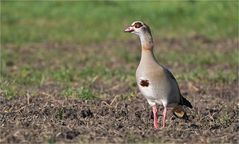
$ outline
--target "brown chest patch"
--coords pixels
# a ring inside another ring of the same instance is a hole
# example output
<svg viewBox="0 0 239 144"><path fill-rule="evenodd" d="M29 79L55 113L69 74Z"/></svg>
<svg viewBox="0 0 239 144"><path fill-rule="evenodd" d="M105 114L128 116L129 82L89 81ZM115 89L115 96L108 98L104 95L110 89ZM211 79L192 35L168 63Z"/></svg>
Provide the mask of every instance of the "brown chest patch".
<svg viewBox="0 0 239 144"><path fill-rule="evenodd" d="M149 81L147 80L141 80L140 83L141 86L144 87L148 87L149 85Z"/></svg>

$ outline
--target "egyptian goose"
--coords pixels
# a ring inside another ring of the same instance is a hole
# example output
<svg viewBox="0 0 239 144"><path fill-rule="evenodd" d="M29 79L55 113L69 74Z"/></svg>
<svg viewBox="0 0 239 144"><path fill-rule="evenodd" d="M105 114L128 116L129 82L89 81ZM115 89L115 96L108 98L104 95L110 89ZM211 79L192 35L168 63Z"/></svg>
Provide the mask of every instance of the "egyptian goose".
<svg viewBox="0 0 239 144"><path fill-rule="evenodd" d="M143 95L147 100L149 104L152 108L154 116L154 128L158 128L157 108L156 104L160 104L164 106L162 121L162 127L165 127L166 116L167 114L167 109L172 109L172 112L178 117L182 118L186 116L186 112L184 110L182 106L184 105L188 107L192 108L191 103L181 95L177 82L172 73L167 69L163 66L158 63L154 55L153 49L154 45L153 40L150 29L146 24L140 21L135 21L124 31L126 32L133 33L139 36L141 43L141 59L138 67L136 71L136 75L137 83L139 89Z"/></svg>

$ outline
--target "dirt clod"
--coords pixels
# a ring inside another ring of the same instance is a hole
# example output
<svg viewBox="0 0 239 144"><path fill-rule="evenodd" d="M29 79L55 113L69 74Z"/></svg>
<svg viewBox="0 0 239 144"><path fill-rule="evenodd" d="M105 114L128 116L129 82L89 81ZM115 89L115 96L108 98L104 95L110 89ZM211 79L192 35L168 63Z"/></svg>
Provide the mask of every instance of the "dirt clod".
<svg viewBox="0 0 239 144"><path fill-rule="evenodd" d="M81 132L75 131L67 131L62 133L57 137L60 138L65 138L69 140L71 140L78 136L80 133Z"/></svg>
<svg viewBox="0 0 239 144"><path fill-rule="evenodd" d="M88 117L93 117L93 114L90 109L85 109L87 110L82 110L81 113L81 117L85 118Z"/></svg>

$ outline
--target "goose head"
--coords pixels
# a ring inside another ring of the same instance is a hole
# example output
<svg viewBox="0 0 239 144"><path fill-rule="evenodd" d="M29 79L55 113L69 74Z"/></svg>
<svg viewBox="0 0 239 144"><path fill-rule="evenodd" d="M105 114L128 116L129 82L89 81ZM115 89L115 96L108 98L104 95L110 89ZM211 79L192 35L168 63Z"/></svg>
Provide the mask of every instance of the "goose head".
<svg viewBox="0 0 239 144"><path fill-rule="evenodd" d="M126 32L133 33L139 36L144 35L146 33L152 34L151 33L150 28L144 23L141 21L136 21L132 23L129 27L124 30Z"/></svg>

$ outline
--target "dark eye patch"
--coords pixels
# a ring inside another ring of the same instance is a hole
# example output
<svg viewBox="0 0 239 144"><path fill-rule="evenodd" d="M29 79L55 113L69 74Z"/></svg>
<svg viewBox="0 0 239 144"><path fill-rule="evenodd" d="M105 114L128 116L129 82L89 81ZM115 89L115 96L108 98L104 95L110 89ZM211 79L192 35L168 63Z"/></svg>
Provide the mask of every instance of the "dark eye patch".
<svg viewBox="0 0 239 144"><path fill-rule="evenodd" d="M143 26L140 22L136 22L134 25L135 28L139 28Z"/></svg>

